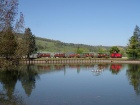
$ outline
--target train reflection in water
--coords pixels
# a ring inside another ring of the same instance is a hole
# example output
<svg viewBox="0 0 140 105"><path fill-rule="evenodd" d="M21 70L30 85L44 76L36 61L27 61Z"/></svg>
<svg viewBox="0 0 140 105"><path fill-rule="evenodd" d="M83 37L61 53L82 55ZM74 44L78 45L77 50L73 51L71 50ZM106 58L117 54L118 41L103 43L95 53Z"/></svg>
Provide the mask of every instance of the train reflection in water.
<svg viewBox="0 0 140 105"><path fill-rule="evenodd" d="M114 74L118 74L122 68L122 64L112 64L110 67L110 71Z"/></svg>
<svg viewBox="0 0 140 105"><path fill-rule="evenodd" d="M83 65L82 63L82 65L78 64L72 64L66 65L62 64L56 65L47 65L43 64L45 65L37 65L39 71L50 72L60 71L64 71L66 74L66 68L70 68L72 70L77 70L77 74L78 73L82 70L86 70L91 71L94 75L98 76L99 75L106 70L108 70L112 72L113 74L117 74L122 68L122 64L87 64Z"/></svg>

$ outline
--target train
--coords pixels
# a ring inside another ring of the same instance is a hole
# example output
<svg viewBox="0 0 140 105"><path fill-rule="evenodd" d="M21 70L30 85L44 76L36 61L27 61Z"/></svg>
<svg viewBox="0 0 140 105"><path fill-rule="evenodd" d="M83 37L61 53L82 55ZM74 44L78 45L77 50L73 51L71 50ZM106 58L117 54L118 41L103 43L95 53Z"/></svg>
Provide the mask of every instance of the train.
<svg viewBox="0 0 140 105"><path fill-rule="evenodd" d="M51 57L50 53L38 53L37 56L37 58L47 57L50 58Z"/></svg>
<svg viewBox="0 0 140 105"><path fill-rule="evenodd" d="M113 53L109 56L112 58L122 58L122 54L114 52L115 53Z"/></svg>
<svg viewBox="0 0 140 105"><path fill-rule="evenodd" d="M91 58L122 58L122 54L121 53L117 53L115 52L110 54L106 53L85 53L81 54L71 53L67 54L69 53L54 53L56 54L48 53L37 53L37 58L44 58L42 57L51 58L88 58L86 57Z"/></svg>
<svg viewBox="0 0 140 105"><path fill-rule="evenodd" d="M110 58L108 57L113 58L122 58L122 54L120 53L113 52L115 53L111 53L110 55L106 53L98 53L98 58Z"/></svg>

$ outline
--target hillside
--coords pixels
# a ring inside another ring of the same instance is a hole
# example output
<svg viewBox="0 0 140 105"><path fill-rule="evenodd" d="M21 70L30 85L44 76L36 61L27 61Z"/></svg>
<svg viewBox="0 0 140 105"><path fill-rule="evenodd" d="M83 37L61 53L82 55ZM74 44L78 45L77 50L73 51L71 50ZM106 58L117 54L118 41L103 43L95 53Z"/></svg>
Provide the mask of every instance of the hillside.
<svg viewBox="0 0 140 105"><path fill-rule="evenodd" d="M57 40L53 40L45 38L36 37L36 43L38 50L38 51L49 52L74 52L78 49L76 48L80 48L82 49L86 52L96 52L103 51L107 51L113 46L94 46L82 44L81 44L65 43ZM124 46L118 46L119 48L125 50L126 47Z"/></svg>

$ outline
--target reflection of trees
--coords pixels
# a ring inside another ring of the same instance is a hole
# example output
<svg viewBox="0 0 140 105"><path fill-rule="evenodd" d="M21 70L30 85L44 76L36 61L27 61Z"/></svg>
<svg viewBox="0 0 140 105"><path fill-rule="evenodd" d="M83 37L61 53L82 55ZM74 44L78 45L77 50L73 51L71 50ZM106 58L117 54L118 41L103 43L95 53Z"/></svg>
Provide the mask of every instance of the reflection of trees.
<svg viewBox="0 0 140 105"><path fill-rule="evenodd" d="M21 82L23 89L24 87L25 92L29 97L31 93L33 88L35 88L35 84L36 78L39 78L35 67L37 66L32 65L34 66L30 65L26 65L28 66L23 66L25 67L21 69L25 72L23 72L21 71L19 79Z"/></svg>
<svg viewBox="0 0 140 105"><path fill-rule="evenodd" d="M23 99L18 93L14 94L11 95L11 99L7 97L7 94L5 92L1 91L0 92L0 105L26 105L24 101L23 100Z"/></svg>
<svg viewBox="0 0 140 105"><path fill-rule="evenodd" d="M5 90L9 99L13 98L12 97L12 93L13 95L14 89L18 78L17 75L18 77L18 72L17 71L3 70L4 71L0 71L0 81L3 85L3 87Z"/></svg>
<svg viewBox="0 0 140 105"><path fill-rule="evenodd" d="M64 71L64 76L66 73L66 69L67 67L72 69L76 69L78 74L80 73L81 69L85 69L83 70L88 69L86 70L91 69L94 67L94 64L70 64L66 65L62 64L52 65L45 65L47 64L43 65L44 64L40 65L37 65L38 71L41 72L53 72L60 71Z"/></svg>
<svg viewBox="0 0 140 105"><path fill-rule="evenodd" d="M68 66L70 67L68 68L72 68L77 69L77 72L79 75L82 65L78 64L72 64ZM86 67L84 64L83 67Z"/></svg>
<svg viewBox="0 0 140 105"><path fill-rule="evenodd" d="M98 64L98 69L104 69L108 68L109 65L105 63L100 63L102 64Z"/></svg>
<svg viewBox="0 0 140 105"><path fill-rule="evenodd" d="M1 71L0 72L0 81L2 85L3 83L3 88L5 92L0 92L0 104L9 105L23 105L23 101L21 97L19 95L15 94L14 93L15 86L17 82L18 78L19 75L17 74L19 74L17 70L3 70Z"/></svg>
<svg viewBox="0 0 140 105"><path fill-rule="evenodd" d="M66 65L62 64L54 65L48 65L44 64L46 65L37 65L37 69L38 67L39 72L54 72L59 70L59 71L63 70L65 75L66 73L66 69L65 68L67 67L72 69L76 69L78 74L79 72L80 74L81 69L86 70L93 69L95 65L96 64L70 64ZM100 70L105 69L109 67L109 64L104 63L102 64L97 64L97 68Z"/></svg>
<svg viewBox="0 0 140 105"><path fill-rule="evenodd" d="M7 94L3 93L5 92L0 91L0 105L26 105L23 100L23 99L20 95L16 93L17 94L12 94L12 95L11 99L7 98Z"/></svg>
<svg viewBox="0 0 140 105"><path fill-rule="evenodd" d="M122 68L122 64L111 64L110 66L110 70L112 73L113 74L118 74Z"/></svg>
<svg viewBox="0 0 140 105"><path fill-rule="evenodd" d="M36 66L29 65L26 65L18 67L14 70L7 69L3 70L0 70L0 81L3 86L3 88L6 94L8 101L11 100L12 100L14 93L15 86L18 80L22 82L21 83L24 89L26 94L29 96L31 93L33 88L35 88L35 82L38 77L38 73L36 67ZM0 99L1 101L1 96Z"/></svg>
<svg viewBox="0 0 140 105"><path fill-rule="evenodd" d="M132 65L130 65L128 66L127 75L129 79L131 85L135 86L134 87L135 92L139 95L140 93L140 65L134 64Z"/></svg>

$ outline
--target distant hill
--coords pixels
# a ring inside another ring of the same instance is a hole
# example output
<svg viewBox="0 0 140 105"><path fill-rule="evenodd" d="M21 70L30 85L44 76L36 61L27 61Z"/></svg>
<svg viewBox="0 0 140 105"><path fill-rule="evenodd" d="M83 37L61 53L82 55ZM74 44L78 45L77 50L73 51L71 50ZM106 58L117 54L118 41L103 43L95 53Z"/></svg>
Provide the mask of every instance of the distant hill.
<svg viewBox="0 0 140 105"><path fill-rule="evenodd" d="M36 37L36 43L38 50L38 51L51 52L74 52L78 49L76 48L80 48L82 49L86 52L99 52L101 50L107 51L113 46L100 46L102 45L98 46L94 46L82 44L66 43L56 40L48 39L46 38ZM124 50L127 48L124 46L117 46L121 49Z"/></svg>

